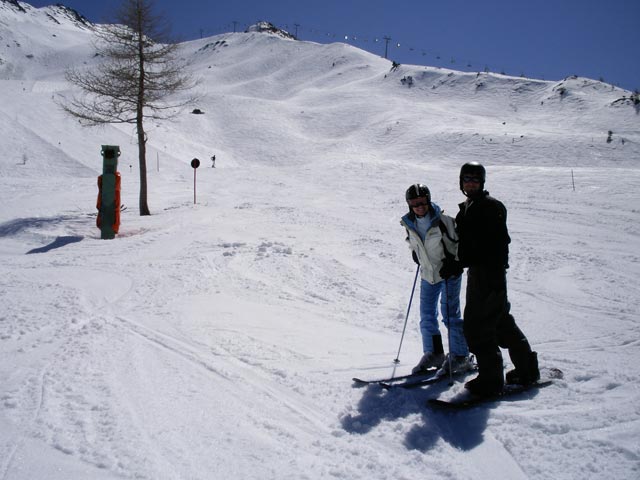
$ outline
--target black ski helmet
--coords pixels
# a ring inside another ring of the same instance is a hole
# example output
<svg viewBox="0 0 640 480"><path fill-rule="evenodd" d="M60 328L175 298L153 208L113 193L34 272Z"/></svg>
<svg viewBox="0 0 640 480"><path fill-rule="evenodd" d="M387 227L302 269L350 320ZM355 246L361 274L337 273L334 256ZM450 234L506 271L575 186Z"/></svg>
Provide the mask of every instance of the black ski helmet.
<svg viewBox="0 0 640 480"><path fill-rule="evenodd" d="M410 200L418 198L426 197L428 203L431 204L431 195L429 190L427 186L423 184L412 184L406 191L405 198L408 204Z"/></svg>
<svg viewBox="0 0 640 480"><path fill-rule="evenodd" d="M463 182L462 180L463 176L472 176L480 178L481 182L481 189L484 189L484 187L486 176L486 172L485 167L481 164L477 162L467 162L461 167L459 177L459 182L460 190L464 192L463 187Z"/></svg>

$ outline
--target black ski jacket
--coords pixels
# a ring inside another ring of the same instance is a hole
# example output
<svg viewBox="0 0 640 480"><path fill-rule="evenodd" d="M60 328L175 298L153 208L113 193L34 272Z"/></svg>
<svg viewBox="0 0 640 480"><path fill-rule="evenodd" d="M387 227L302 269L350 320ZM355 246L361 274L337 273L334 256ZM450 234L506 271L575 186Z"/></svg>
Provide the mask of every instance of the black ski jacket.
<svg viewBox="0 0 640 480"><path fill-rule="evenodd" d="M503 203L490 196L489 192L485 191L477 198L471 199L459 204L460 210L456 217L456 225L459 238L458 255L463 267L472 267L481 266L501 268L508 268L508 258L510 238L508 232L506 223L507 217L507 211Z"/></svg>

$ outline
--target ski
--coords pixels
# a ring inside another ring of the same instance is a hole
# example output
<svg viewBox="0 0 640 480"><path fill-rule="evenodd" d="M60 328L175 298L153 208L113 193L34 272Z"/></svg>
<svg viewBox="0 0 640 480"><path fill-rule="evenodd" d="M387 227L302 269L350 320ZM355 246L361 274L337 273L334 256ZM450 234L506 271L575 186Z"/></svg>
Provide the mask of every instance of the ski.
<svg viewBox="0 0 640 480"><path fill-rule="evenodd" d="M404 381L394 382L378 382L382 387L386 389L400 388L405 389L409 389L418 388L434 384L450 378L449 373L443 373L438 375L437 371L434 375L428 378L409 378ZM466 368L465 370L453 371L452 378L456 378L477 371L477 366L475 364L470 368Z"/></svg>
<svg viewBox="0 0 640 480"><path fill-rule="evenodd" d="M532 390L544 388L555 383L556 380L563 378L563 372L555 368L547 368L541 370L541 379L534 383L526 385L515 384L505 385L502 391L493 395L485 396L474 395L469 392L463 392L453 398L449 399L432 398L427 401L428 406L442 409L453 410L463 410L487 403L500 401L506 398Z"/></svg>
<svg viewBox="0 0 640 480"><path fill-rule="evenodd" d="M526 385L508 385L500 392L494 395L484 396L474 395L466 392L449 400L445 400L437 398L429 399L427 405L443 409L456 410L463 410L486 403L499 401L507 397L528 391L534 389L538 389L543 388L552 384L552 380Z"/></svg>
<svg viewBox="0 0 640 480"><path fill-rule="evenodd" d="M395 377L382 378L376 379L363 379L355 377L351 379L357 387L358 386L373 384L389 384L402 381L406 381L410 379L427 379L432 377L438 370L434 367L428 370Z"/></svg>

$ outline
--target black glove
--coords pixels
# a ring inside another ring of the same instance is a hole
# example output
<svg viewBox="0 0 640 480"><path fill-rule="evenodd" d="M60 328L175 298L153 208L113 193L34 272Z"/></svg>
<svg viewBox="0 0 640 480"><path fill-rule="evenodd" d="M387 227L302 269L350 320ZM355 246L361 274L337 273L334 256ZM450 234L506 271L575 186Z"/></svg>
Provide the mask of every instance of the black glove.
<svg viewBox="0 0 640 480"><path fill-rule="evenodd" d="M420 263L417 255L415 251L412 251L412 257L414 262L418 265L420 265Z"/></svg>
<svg viewBox="0 0 640 480"><path fill-rule="evenodd" d="M463 268L460 262L449 258L444 258L442 266L439 272L440 277L446 280L447 279L461 275L463 272Z"/></svg>

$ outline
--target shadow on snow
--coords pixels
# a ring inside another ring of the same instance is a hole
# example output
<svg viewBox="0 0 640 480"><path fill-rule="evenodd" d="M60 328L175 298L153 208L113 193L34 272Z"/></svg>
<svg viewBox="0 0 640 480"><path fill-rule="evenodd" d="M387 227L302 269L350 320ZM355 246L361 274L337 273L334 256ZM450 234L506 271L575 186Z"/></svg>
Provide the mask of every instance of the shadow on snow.
<svg viewBox="0 0 640 480"><path fill-rule="evenodd" d="M85 237L79 236L58 236L54 241L49 244L42 247L36 248L31 250L26 253L28 254L41 253L45 253L51 250L62 247L71 243L75 243L81 241Z"/></svg>
<svg viewBox="0 0 640 480"><path fill-rule="evenodd" d="M440 438L459 450L467 451L471 450L483 442L483 434L486 428L490 412L502 403L527 399L535 397L537 393L536 389L496 401L487 402L465 410L453 411L438 410L427 405L427 400L438 396L450 388L445 382L420 389L407 390L399 388L386 390L377 385L369 385L363 388L364 394L358 405L356 413L347 415L341 419L342 428L349 433L366 434L384 421L388 422L419 414L419 418L407 433L403 443L407 449L426 452L435 446Z"/></svg>
<svg viewBox="0 0 640 480"><path fill-rule="evenodd" d="M53 226L57 226L81 221L78 216L64 215L53 217L41 217L19 218L0 224L0 238L20 235L31 230L42 229ZM84 236L72 235L67 236L58 236L51 242L43 247L35 248L27 252L27 254L44 253L83 240Z"/></svg>

